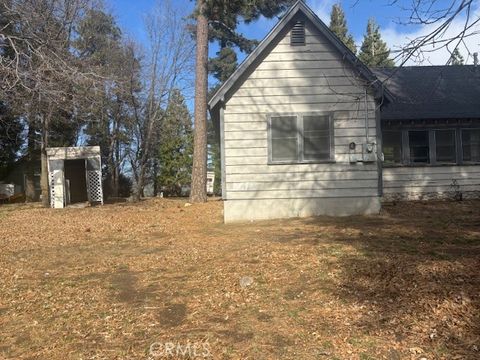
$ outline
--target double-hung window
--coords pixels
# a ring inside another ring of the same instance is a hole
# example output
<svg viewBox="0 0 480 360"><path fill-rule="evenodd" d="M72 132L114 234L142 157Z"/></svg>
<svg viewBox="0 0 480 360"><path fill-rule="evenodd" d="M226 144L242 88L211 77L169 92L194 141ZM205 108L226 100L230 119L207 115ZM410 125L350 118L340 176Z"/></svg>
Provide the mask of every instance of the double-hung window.
<svg viewBox="0 0 480 360"><path fill-rule="evenodd" d="M333 133L333 122L331 114L297 114L293 115L273 115L269 116L269 163L291 163L314 162L328 162L334 160Z"/></svg>
<svg viewBox="0 0 480 360"><path fill-rule="evenodd" d="M462 129L461 135L462 141L463 162L480 162L480 129Z"/></svg>
<svg viewBox="0 0 480 360"><path fill-rule="evenodd" d="M437 163L456 163L457 159L456 154L456 134L455 130L451 129L444 130L435 130L434 132L435 136L436 160Z"/></svg>

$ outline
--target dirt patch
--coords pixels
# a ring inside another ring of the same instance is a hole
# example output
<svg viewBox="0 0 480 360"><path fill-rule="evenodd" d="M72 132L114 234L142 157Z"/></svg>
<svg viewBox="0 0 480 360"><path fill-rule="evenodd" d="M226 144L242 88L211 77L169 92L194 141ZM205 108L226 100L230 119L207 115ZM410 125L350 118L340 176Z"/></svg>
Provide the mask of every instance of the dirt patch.
<svg viewBox="0 0 480 360"><path fill-rule="evenodd" d="M161 326L169 328L178 326L182 324L185 320L187 315L187 307L185 304L175 303L173 304L169 304L164 307L159 313L159 318Z"/></svg>

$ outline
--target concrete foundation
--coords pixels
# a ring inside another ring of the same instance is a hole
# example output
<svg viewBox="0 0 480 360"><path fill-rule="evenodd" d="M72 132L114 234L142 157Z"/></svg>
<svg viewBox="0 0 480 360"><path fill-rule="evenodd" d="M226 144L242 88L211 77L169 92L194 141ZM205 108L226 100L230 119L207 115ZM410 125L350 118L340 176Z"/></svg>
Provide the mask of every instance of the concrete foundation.
<svg viewBox="0 0 480 360"><path fill-rule="evenodd" d="M295 199L267 199L245 200L228 200L224 202L224 219L225 223L284 218L317 216L323 215L334 216L345 216L358 215L379 214L381 207L381 202L379 197L353 197L351 198L317 198Z"/></svg>

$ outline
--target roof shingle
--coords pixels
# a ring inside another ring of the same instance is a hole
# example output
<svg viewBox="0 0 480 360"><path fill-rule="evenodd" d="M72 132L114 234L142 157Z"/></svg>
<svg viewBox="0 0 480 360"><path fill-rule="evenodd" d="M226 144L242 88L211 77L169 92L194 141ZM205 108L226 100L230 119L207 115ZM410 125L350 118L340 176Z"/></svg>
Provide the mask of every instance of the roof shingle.
<svg viewBox="0 0 480 360"><path fill-rule="evenodd" d="M373 73L384 83L395 99L382 107L382 120L424 119L480 118L480 68L472 65L464 65L460 66L419 66L395 68L372 68Z"/></svg>

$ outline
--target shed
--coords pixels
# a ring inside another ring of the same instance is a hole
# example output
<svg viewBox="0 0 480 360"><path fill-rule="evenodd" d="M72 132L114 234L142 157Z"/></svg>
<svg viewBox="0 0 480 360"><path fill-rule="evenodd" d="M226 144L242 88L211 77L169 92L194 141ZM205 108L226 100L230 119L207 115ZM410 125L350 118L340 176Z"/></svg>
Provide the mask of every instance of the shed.
<svg viewBox="0 0 480 360"><path fill-rule="evenodd" d="M86 146L84 147L63 147L47 148L47 155L49 178L50 201L52 208L63 208L70 204L86 202L103 204L102 178L100 146Z"/></svg>

